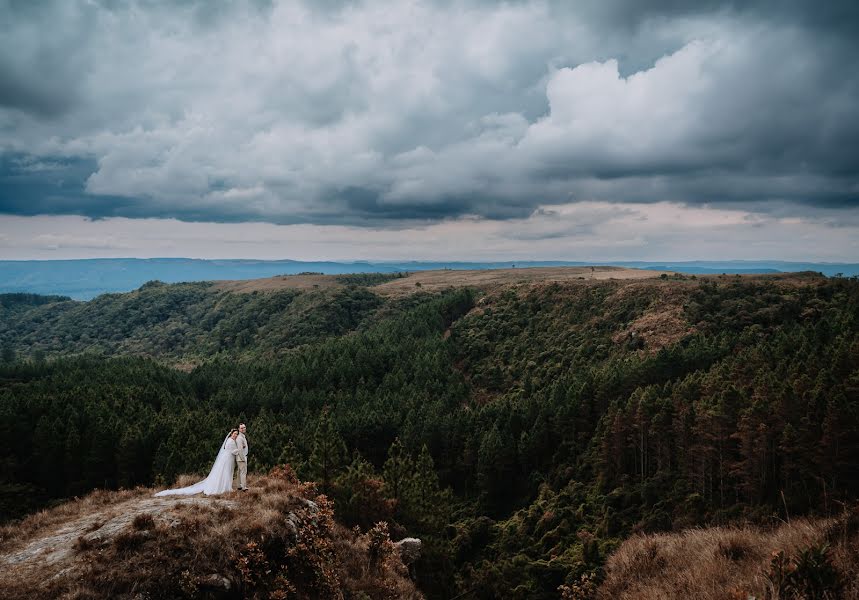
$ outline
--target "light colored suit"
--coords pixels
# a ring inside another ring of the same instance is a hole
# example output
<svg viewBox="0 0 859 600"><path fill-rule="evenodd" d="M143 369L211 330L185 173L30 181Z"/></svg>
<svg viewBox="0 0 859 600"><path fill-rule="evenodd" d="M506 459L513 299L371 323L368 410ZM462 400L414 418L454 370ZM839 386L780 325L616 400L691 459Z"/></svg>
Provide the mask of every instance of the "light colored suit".
<svg viewBox="0 0 859 600"><path fill-rule="evenodd" d="M247 473L247 458L249 451L248 444L245 435L239 432L236 442L238 451L236 455L240 486L240 489L246 489L247 487L246 481Z"/></svg>

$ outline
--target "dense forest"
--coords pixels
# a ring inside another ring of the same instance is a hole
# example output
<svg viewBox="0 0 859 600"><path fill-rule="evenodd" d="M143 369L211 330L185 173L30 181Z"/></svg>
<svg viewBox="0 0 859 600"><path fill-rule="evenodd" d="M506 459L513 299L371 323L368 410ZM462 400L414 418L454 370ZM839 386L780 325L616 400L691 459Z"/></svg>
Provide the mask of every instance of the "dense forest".
<svg viewBox="0 0 859 600"><path fill-rule="evenodd" d="M698 525L750 521L763 525L803 514L834 514L859 497L859 279L805 275L718 277L549 283L385 297L373 291L377 278L351 278L329 289L238 294L219 291L207 283L148 284L133 293L104 295L89 302L19 294L0 296L0 432L10 455L0 468L0 512L9 520L40 506L94 489L172 482L178 474L207 471L226 430L243 419L248 425L253 469L261 472L286 462L333 499L338 520L365 529L386 520L394 536L416 535L427 545L414 574L428 597L559 598L559 588L591 575L599 580L607 555L633 532L671 531Z"/></svg>

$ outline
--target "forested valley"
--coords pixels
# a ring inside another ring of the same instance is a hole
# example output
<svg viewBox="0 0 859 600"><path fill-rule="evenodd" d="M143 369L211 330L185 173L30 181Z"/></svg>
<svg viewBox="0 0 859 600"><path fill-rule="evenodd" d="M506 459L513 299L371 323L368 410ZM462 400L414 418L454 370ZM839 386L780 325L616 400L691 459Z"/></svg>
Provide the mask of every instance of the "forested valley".
<svg viewBox="0 0 859 600"><path fill-rule="evenodd" d="M265 472L285 462L332 499L337 520L366 530L385 520L393 537L418 536L426 548L413 572L426 597L550 599L587 577L600 582L607 557L630 535L740 522L766 526L803 515L836 515L859 498L859 279L802 274L772 276L671 276L631 281L576 281L384 295L374 286L385 277L351 277L327 289L228 293L208 283L164 284L154 281L129 294L106 294L88 302L24 294L0 295L0 436L8 448L0 472L0 512L6 521L94 489L171 484L180 473L206 473L227 430L242 421L248 424L252 471Z"/></svg>

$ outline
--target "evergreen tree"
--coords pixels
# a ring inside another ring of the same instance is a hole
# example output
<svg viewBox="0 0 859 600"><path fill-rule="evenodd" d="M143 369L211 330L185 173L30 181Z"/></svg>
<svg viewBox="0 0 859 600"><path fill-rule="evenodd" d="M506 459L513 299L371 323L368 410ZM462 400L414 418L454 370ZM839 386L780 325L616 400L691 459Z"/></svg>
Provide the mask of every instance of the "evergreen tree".
<svg viewBox="0 0 859 600"><path fill-rule="evenodd" d="M407 484L404 495L404 502L405 510L411 522L415 523L422 531L437 531L446 520L447 516L446 511L446 499L441 489L433 460L426 445L423 446L414 465L411 477Z"/></svg>
<svg viewBox="0 0 859 600"><path fill-rule="evenodd" d="M332 481L342 467L346 454L346 447L334 424L330 410L327 406L322 409L313 439L312 451L309 459L308 466L309 471L314 480L318 482L323 492L330 493Z"/></svg>
<svg viewBox="0 0 859 600"><path fill-rule="evenodd" d="M306 469L306 465L294 443L290 438L283 446L276 460L276 464L281 465L287 464L292 467L295 472L299 472Z"/></svg>
<svg viewBox="0 0 859 600"><path fill-rule="evenodd" d="M14 363L16 354L15 349L11 344L5 344L2 348L2 352L0 352L0 360L5 363Z"/></svg>
<svg viewBox="0 0 859 600"><path fill-rule="evenodd" d="M387 495L394 500L401 503L408 489L413 473L413 464L412 459L400 441L398 436L388 449L388 457L383 466L383 472L384 488Z"/></svg>
<svg viewBox="0 0 859 600"><path fill-rule="evenodd" d="M83 489L83 485L81 468L82 452L82 445L80 433L74 423L70 423L68 432L65 443L64 454L64 477L67 493L72 494L80 493Z"/></svg>
<svg viewBox="0 0 859 600"><path fill-rule="evenodd" d="M362 457L356 449L353 453L351 462L336 481L336 499L338 510L338 518L348 525L357 525L364 529L369 529L376 523L380 521L390 521L393 515L394 502L384 496L382 480L376 474L373 466Z"/></svg>

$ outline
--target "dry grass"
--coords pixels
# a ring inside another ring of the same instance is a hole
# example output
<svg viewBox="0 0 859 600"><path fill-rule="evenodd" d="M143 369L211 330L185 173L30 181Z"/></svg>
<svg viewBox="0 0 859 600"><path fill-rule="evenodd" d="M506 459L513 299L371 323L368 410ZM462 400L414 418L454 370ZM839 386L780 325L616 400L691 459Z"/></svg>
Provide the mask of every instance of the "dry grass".
<svg viewBox="0 0 859 600"><path fill-rule="evenodd" d="M420 291L436 292L451 288L472 287L489 290L510 285L563 282L585 282L601 280L630 280L658 278L661 272L605 266L593 267L543 267L475 270L439 270L414 272L403 278L390 281L376 286L373 291L384 296L404 296Z"/></svg>
<svg viewBox="0 0 859 600"><path fill-rule="evenodd" d="M640 338L645 342L644 351L650 353L655 353L665 347L675 344L694 331L683 314L683 307L674 305L659 305L651 308L622 331L613 336L613 341L619 343L635 336Z"/></svg>
<svg viewBox="0 0 859 600"><path fill-rule="evenodd" d="M811 284L821 280L818 275L811 273L757 274L729 275L699 275L693 280L689 274L682 279L659 280L661 274L674 275L668 272L609 266L579 267L537 267L498 269L452 270L435 270L411 272L406 276L374 286L373 291L381 296L400 297L423 291L437 292L453 288L472 287L487 291L510 286L543 284L555 282L573 282L585 284L601 281L612 280L631 284L635 282L664 285L668 288L696 287L702 279L724 283L737 281L750 282L770 282L780 286L794 287ZM213 290L241 293L276 291L284 289L311 290L335 289L345 287L338 279L339 275L288 275L256 279L215 281ZM190 368L194 365L181 365L181 368Z"/></svg>
<svg viewBox="0 0 859 600"><path fill-rule="evenodd" d="M374 292L384 296L403 296L422 291L437 291L460 287L475 287L483 289L490 289L506 285L574 281L649 279L659 277L661 272L606 266L588 267L545 267L468 270L434 270L413 272L402 278L397 278L373 287ZM213 290L242 293L273 291L284 289L311 290L318 289L331 289L345 287L338 279L339 275L286 275L252 280L218 281L214 283Z"/></svg>
<svg viewBox="0 0 859 600"><path fill-rule="evenodd" d="M175 489L179 488L188 487L195 484L200 481L200 476L196 474L181 474L177 476L173 484L170 485L170 487Z"/></svg>
<svg viewBox="0 0 859 600"><path fill-rule="evenodd" d="M845 600L859 599L859 531L854 517L838 519L798 520L771 530L749 527L719 527L689 530L679 533L635 536L625 541L607 561L605 582L600 587L598 597L602 599L659 600L674 598L695 598L701 600L737 600L777 598L766 575L775 551L783 551L788 557L814 545L830 544L832 548L832 563L843 576L847 585L840 597Z"/></svg>
<svg viewBox="0 0 859 600"><path fill-rule="evenodd" d="M698 286L697 280L651 280L630 282L621 286L607 299L607 303L623 302L629 296L641 293L642 288L647 288L656 298L651 306L646 309L644 313L622 330L616 333L611 339L616 343L625 343L635 336L644 342L643 352L654 353L662 348L676 343L694 331L684 315L683 305L688 299L690 292Z"/></svg>
<svg viewBox="0 0 859 600"><path fill-rule="evenodd" d="M369 572L366 541L334 523L327 498L318 495L313 484L299 483L288 469L248 479L251 491L213 496L154 498L152 488L125 492L99 492L33 516L18 525L3 528L4 548L0 561L5 573L4 598L84 598L205 597L219 593L238 598L336 598L360 589L371 598L421 598L396 556L385 570ZM229 591L217 589L225 584ZM188 483L185 477L177 485Z"/></svg>
<svg viewBox="0 0 859 600"><path fill-rule="evenodd" d="M340 288L345 286L337 280L338 275L284 275L267 278L244 280L224 280L214 282L213 290L222 291L227 291L239 293L250 293L256 291L273 291L287 289L307 290Z"/></svg>

